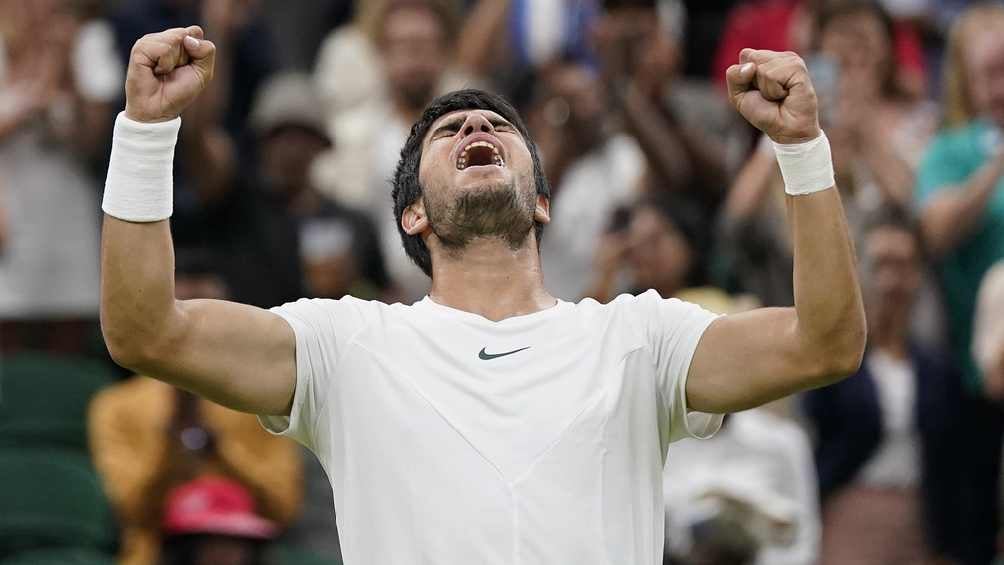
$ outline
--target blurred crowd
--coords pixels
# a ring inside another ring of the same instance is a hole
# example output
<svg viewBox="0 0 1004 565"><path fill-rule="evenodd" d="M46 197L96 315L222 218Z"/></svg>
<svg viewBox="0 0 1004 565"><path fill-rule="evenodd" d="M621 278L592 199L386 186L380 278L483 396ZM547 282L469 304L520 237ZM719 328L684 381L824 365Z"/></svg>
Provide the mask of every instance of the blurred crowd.
<svg viewBox="0 0 1004 565"><path fill-rule="evenodd" d="M100 201L113 121L123 104L123 83L131 45L144 34L198 22L218 47L215 80L184 116L175 162L173 230L178 298L225 298L268 308L303 296L413 302L426 293L430 281L404 254L393 218L389 183L411 125L436 95L465 86L500 91L519 108L535 138L552 191L551 222L544 231L541 249L546 286L561 299L609 301L618 294L652 288L722 313L793 304L792 253L781 177L770 145L727 102L723 73L744 46L802 54L815 87L860 267L869 325L869 346L860 372L835 385L730 417L712 441L683 440L668 449L665 563L708 565L990 564L1004 559L1001 493L1004 392L1004 4L948 0L269 0L0 0L0 564L340 564L332 493L323 470L309 452L261 430L254 419L111 365L98 329Z"/></svg>

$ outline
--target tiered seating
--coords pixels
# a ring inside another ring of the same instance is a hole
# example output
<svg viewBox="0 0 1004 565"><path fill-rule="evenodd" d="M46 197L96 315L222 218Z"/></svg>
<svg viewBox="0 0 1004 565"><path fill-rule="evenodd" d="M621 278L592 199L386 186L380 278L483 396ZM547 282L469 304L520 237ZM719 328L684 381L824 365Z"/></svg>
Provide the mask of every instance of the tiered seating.
<svg viewBox="0 0 1004 565"><path fill-rule="evenodd" d="M95 392L112 381L107 366L89 359L57 357L41 353L24 353L0 359L0 565L75 565L109 565L116 549L117 530L99 479L91 464L87 448L86 417L88 403Z"/></svg>

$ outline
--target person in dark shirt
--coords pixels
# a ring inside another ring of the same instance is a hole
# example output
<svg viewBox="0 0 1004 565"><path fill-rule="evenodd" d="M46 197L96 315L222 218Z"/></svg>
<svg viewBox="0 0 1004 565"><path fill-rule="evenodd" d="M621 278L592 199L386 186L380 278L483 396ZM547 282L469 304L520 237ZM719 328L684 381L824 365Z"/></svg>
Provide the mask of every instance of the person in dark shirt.
<svg viewBox="0 0 1004 565"><path fill-rule="evenodd" d="M286 254L297 258L304 270L307 293L315 297L338 298L347 294L365 298L383 298L390 287L375 226L367 216L319 193L312 179L312 166L316 158L331 147L332 143L323 126L324 122L312 83L307 75L291 72L275 76L266 83L256 99L251 121L259 147L259 167L249 190L269 203L268 209L285 217L294 231L296 253Z"/></svg>
<svg viewBox="0 0 1004 565"><path fill-rule="evenodd" d="M961 378L949 356L910 338L910 320L921 279L922 242L903 214L883 211L869 221L861 249L870 344L858 373L837 384L806 393L805 410L817 433L816 458L823 515L822 565L924 563L933 558L957 558L963 515L959 497L961 446L960 428Z"/></svg>

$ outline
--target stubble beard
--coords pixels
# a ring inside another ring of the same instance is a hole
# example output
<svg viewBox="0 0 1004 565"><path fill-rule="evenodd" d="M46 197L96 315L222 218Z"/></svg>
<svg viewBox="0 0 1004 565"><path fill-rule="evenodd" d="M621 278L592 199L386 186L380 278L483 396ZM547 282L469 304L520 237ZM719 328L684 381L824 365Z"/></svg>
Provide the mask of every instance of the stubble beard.
<svg viewBox="0 0 1004 565"><path fill-rule="evenodd" d="M518 190L514 179L508 183L501 183L464 192L451 202L443 202L426 196L426 204L430 227L444 249L452 254L458 254L477 239L497 239L504 242L513 252L522 247L534 226L535 196Z"/></svg>

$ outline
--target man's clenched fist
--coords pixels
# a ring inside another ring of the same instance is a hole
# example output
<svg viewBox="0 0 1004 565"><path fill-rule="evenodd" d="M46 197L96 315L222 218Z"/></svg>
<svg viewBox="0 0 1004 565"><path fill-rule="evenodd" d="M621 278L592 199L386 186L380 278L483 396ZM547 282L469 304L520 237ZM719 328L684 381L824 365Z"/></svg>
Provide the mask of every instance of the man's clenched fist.
<svg viewBox="0 0 1004 565"><path fill-rule="evenodd" d="M176 28L144 36L136 42L131 52L126 79L126 116L138 122L156 122L167 121L179 116L205 87L213 76L215 53L215 44L203 38L203 31L198 25L185 28Z"/></svg>
<svg viewBox="0 0 1004 565"><path fill-rule="evenodd" d="M803 60L795 53L748 49L740 52L740 63L729 67L726 74L730 99L742 116L776 142L786 144L808 141L820 136L817 107L817 98Z"/></svg>

